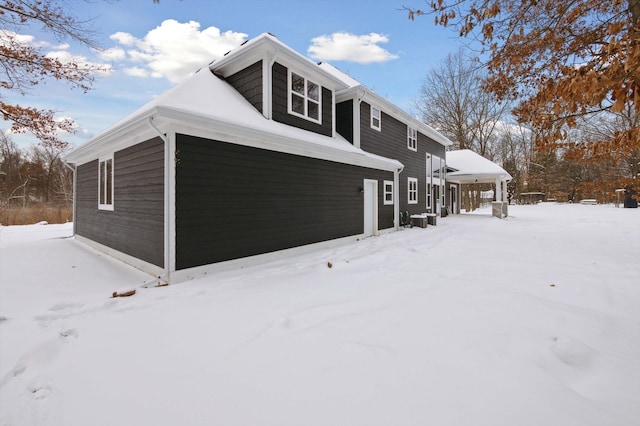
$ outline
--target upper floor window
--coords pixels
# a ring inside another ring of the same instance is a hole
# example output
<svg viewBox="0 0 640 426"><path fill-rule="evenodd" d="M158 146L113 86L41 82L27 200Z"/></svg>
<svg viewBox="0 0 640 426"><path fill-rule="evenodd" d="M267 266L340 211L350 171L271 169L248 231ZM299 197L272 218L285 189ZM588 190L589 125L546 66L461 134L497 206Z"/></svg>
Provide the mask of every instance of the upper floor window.
<svg viewBox="0 0 640 426"><path fill-rule="evenodd" d="M384 205L390 205L394 204L393 195L393 181L389 181L385 180L384 183Z"/></svg>
<svg viewBox="0 0 640 426"><path fill-rule="evenodd" d="M113 179L113 157L99 159L99 165L98 169L99 175L98 182L99 186L98 191L98 208L102 210L114 210L113 196L114 192Z"/></svg>
<svg viewBox="0 0 640 426"><path fill-rule="evenodd" d="M408 204L417 204L418 202L418 179L409 177L408 180Z"/></svg>
<svg viewBox="0 0 640 426"><path fill-rule="evenodd" d="M372 106L371 109L371 115L370 122L371 128L372 128L379 131L381 130L381 113L380 109L378 109Z"/></svg>
<svg viewBox="0 0 640 426"><path fill-rule="evenodd" d="M321 124L321 87L317 84L289 70L289 113L293 114Z"/></svg>
<svg viewBox="0 0 640 426"><path fill-rule="evenodd" d="M415 151L417 151L417 133L416 129L409 127L408 126L407 141L407 145L408 149Z"/></svg>

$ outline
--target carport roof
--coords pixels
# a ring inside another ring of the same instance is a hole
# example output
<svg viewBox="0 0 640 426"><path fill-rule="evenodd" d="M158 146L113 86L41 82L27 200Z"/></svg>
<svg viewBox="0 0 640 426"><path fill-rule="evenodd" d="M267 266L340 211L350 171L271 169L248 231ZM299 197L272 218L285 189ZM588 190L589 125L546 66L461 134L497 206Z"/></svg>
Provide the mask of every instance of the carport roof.
<svg viewBox="0 0 640 426"><path fill-rule="evenodd" d="M447 173L446 179L450 182L462 184L479 183L495 183L497 179L504 181L509 181L513 178L509 173L497 164L489 160L470 150L466 149L462 150L447 151L446 155Z"/></svg>

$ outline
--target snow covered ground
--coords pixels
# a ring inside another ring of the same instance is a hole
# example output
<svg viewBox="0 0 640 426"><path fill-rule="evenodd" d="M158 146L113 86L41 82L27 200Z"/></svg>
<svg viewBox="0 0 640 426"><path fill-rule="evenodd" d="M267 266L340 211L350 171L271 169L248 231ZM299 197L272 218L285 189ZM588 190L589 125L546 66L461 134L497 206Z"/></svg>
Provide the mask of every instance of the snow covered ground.
<svg viewBox="0 0 640 426"><path fill-rule="evenodd" d="M640 210L598 206L540 204L535 206L511 206L508 220L491 219L488 212L439 218L437 227L411 229L262 265L160 288L137 288L137 294L128 298L109 298L114 290L142 285L150 277L72 240L70 225L0 227L0 426L174 425L376 425L599 426L640 425Z"/></svg>

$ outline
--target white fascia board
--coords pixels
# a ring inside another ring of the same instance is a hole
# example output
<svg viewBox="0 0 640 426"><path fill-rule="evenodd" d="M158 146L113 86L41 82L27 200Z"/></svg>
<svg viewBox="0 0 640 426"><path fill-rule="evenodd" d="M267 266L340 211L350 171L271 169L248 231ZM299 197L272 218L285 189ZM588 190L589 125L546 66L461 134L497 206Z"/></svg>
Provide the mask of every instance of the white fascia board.
<svg viewBox="0 0 640 426"><path fill-rule="evenodd" d="M81 146L75 149L63 159L68 163L79 165L97 158L102 155L115 152L143 141L142 137L147 137L147 139L151 139L157 135L146 122L147 118L157 114L157 108L152 108L141 115L137 115L124 123L120 123L115 127L108 129Z"/></svg>
<svg viewBox="0 0 640 426"><path fill-rule="evenodd" d="M475 174L451 174L446 176L446 181L449 182L461 184L484 183L495 183L496 179L499 178L504 181L510 181L512 178L507 174L491 174L477 173Z"/></svg>
<svg viewBox="0 0 640 426"><path fill-rule="evenodd" d="M404 167L399 161L379 156L355 149L351 150L340 149L340 147L315 143L302 138L266 132L261 129L255 129L232 123L217 120L207 117L168 108L159 108L158 116L170 120L172 128L175 132L252 147L341 163L366 167L393 172Z"/></svg>
<svg viewBox="0 0 640 426"><path fill-rule="evenodd" d="M394 171L404 167L400 162L355 149L341 149L340 147L316 143L292 136L266 132L262 129L255 129L219 120L172 108L159 106L153 108L112 130L105 132L69 154L65 159L69 163L78 165L94 160L103 154L116 152L157 136L155 132L146 121L152 116L157 127L164 131L168 128L180 132L181 127L189 135L188 129L198 130L198 136L211 139L218 139L228 142L270 150L383 170Z"/></svg>
<svg viewBox="0 0 640 426"><path fill-rule="evenodd" d="M420 132L446 147L454 144L449 139L431 127L415 118L387 100L378 95L363 85L343 89L336 93L336 101L341 102L345 100L352 99L360 92L365 91L363 101L379 109L383 112L398 120L403 123L408 125L416 129Z"/></svg>
<svg viewBox="0 0 640 426"><path fill-rule="evenodd" d="M229 52L226 56L211 63L209 67L214 73L226 77L232 75L265 58L271 59L275 56L276 61L282 65L305 73L306 77L332 90L339 90L348 87L343 81L323 69L314 62L278 40L273 36L266 33L251 40L245 44ZM263 65L268 65L269 59Z"/></svg>

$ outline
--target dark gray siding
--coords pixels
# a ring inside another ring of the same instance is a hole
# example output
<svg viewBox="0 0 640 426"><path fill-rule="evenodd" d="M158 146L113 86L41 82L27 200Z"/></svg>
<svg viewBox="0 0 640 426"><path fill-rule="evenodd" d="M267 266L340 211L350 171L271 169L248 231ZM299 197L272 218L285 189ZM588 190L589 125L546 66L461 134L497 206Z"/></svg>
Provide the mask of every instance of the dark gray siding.
<svg viewBox="0 0 640 426"><path fill-rule="evenodd" d="M363 233L364 198L360 190L365 178L379 180L379 229L393 227L393 206L383 206L382 193L382 179L393 180L393 173L376 170L183 135L177 135L177 149L179 153L176 176L176 270L270 252Z"/></svg>
<svg viewBox="0 0 640 426"><path fill-rule="evenodd" d="M382 113L381 132L370 127L370 105L362 101L360 108L361 144L361 148L365 151L400 161L405 166L399 178L399 203L400 211L407 211L411 214L426 212L426 153L442 157L445 157L445 147L418 132L418 152L407 149L407 125L386 114L383 110ZM418 178L418 204L408 204L408 177Z"/></svg>
<svg viewBox="0 0 640 426"><path fill-rule="evenodd" d="M332 97L332 92L324 87L322 89L322 124L318 124L297 116L292 115L288 113L288 93L287 89L288 79L288 69L282 65L276 62L272 68L272 89L273 103L272 108L273 120L289 125L328 136L332 136L332 122L333 118Z"/></svg>
<svg viewBox="0 0 640 426"><path fill-rule="evenodd" d="M262 61L259 61L254 64L226 78L226 81L230 84L250 102L258 111L263 112L263 102Z"/></svg>
<svg viewBox="0 0 640 426"><path fill-rule="evenodd" d="M350 100L336 104L336 131L351 143L353 144L353 100Z"/></svg>
<svg viewBox="0 0 640 426"><path fill-rule="evenodd" d="M114 153L114 211L98 210L98 160L79 166L77 170L76 215L74 220L77 234L160 267L164 265L164 146L161 138L156 138Z"/></svg>

